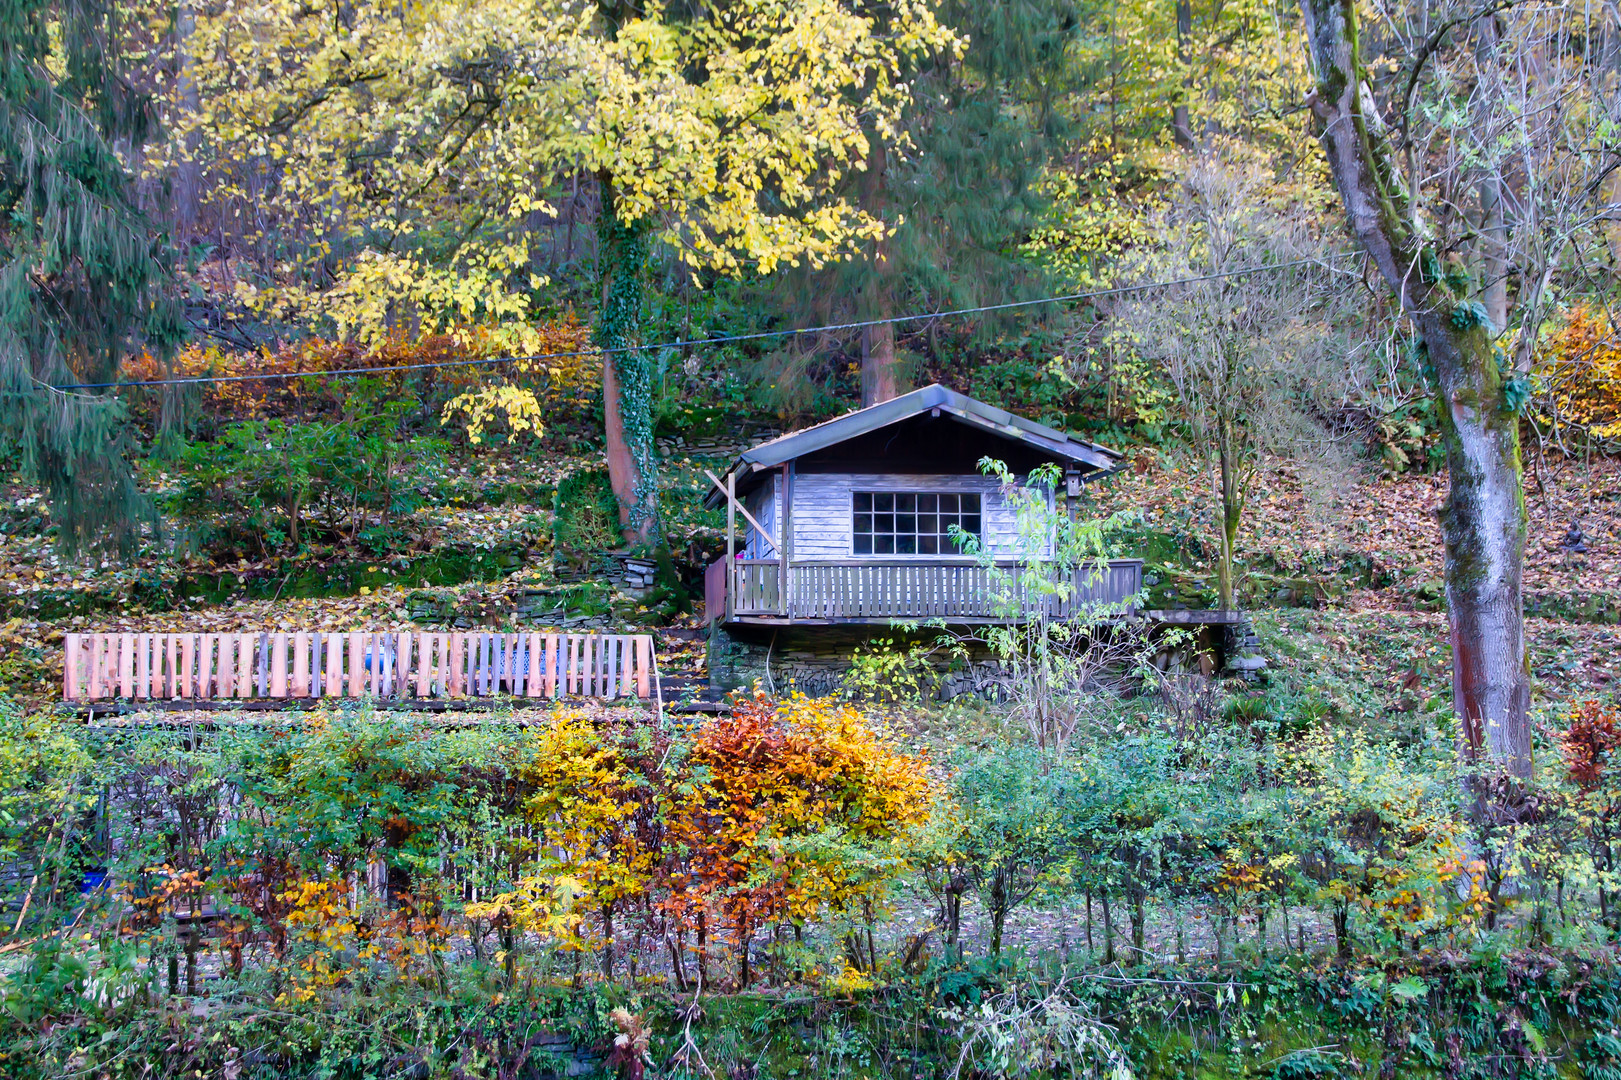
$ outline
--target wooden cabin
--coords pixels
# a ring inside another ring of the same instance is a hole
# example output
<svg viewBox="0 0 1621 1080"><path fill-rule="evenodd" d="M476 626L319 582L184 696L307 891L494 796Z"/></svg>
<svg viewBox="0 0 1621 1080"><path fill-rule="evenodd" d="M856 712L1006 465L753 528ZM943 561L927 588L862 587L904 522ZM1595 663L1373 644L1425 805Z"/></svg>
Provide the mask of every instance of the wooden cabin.
<svg viewBox="0 0 1621 1080"><path fill-rule="evenodd" d="M709 493L708 506L728 508L727 555L707 568L705 588L708 618L726 629L882 625L898 621L943 620L960 626L1007 616L992 599L988 571L953 542L952 526L978 538L989 554L1011 565L1019 555L1016 515L1004 499L997 479L982 474L978 463L987 456L1001 460L1018 476L1051 462L1064 471L1066 495L1077 495L1088 479L1105 474L1120 464L1123 455L936 385L755 446L743 453ZM1142 561L1121 558L1102 571L1085 567L1065 608L1100 602L1129 607L1142 586Z"/></svg>

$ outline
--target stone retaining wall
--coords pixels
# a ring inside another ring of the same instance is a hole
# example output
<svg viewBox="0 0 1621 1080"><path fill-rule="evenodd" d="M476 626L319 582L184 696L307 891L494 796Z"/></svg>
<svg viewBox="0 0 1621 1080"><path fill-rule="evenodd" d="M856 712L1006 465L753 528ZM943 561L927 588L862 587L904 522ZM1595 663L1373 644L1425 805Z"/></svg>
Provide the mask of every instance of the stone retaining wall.
<svg viewBox="0 0 1621 1080"><path fill-rule="evenodd" d="M728 630L712 627L709 648L709 672L711 690L725 691L751 687L755 682L778 694L794 689L816 697L836 692L849 669L858 648L872 648L876 640L889 639L901 650L914 642L932 643L937 635L932 631L908 633L877 626L807 627L763 628L738 626ZM998 697L1008 688L1006 672L985 647L971 645L966 659L941 656L935 666L940 678L939 696L943 701L967 693Z"/></svg>

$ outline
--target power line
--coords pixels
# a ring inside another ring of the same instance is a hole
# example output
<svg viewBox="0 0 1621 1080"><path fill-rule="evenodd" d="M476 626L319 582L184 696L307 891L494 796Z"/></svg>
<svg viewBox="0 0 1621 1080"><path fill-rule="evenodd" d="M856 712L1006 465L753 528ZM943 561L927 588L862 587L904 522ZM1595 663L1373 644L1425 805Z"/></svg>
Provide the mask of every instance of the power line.
<svg viewBox="0 0 1621 1080"><path fill-rule="evenodd" d="M804 328L752 332L662 343L517 356L507 356L320 371L304 371L237 375L188 377L85 384L68 384L52 388L58 391L276 381L315 377L332 378L456 367L470 367L564 359L639 351L670 349L855 330L880 325L954 317L1069 302L1251 275L1311 264L1323 265L1323 259L1304 258L1282 263L1255 266L1199 276L943 311L904 315Z"/></svg>

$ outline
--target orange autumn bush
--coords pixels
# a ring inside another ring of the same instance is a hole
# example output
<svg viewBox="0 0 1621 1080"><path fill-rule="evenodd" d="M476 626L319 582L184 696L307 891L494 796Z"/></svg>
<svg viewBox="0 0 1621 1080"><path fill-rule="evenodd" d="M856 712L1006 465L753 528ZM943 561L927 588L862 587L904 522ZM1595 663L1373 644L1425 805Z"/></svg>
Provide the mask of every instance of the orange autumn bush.
<svg viewBox="0 0 1621 1080"><path fill-rule="evenodd" d="M219 419L311 418L341 416L358 378L340 374L375 368L399 368L357 376L371 382L370 396L451 402L448 417L470 418L493 387L523 387L545 413L575 412L589 407L600 382L600 358L590 349L589 332L572 310L533 328L532 349L514 359L488 362L510 354L507 341L478 326L412 338L400 335L374 345L314 338L253 350L228 349L216 344L193 344L182 350L166 369L153 357L145 353L125 363L122 378L134 382L172 378L229 377L232 381L202 384L199 388L202 407ZM158 398L155 393L136 407L148 422L154 420ZM311 373L309 378L283 378L298 373Z"/></svg>
<svg viewBox="0 0 1621 1080"><path fill-rule="evenodd" d="M1567 778L1574 790L1568 807L1593 865L1600 919L1609 928L1621 931L1621 762L1616 755L1621 746L1621 708L1589 700L1572 708L1565 728L1557 734L1564 754Z"/></svg>
<svg viewBox="0 0 1621 1080"><path fill-rule="evenodd" d="M906 839L927 821L933 795L924 760L900 751L849 704L797 695L781 703L760 695L735 703L731 716L705 723L694 739L688 766L694 781L672 808L671 835L689 853L672 875L668 905L687 920L704 919L729 930L742 986L750 981L748 944L758 929L781 921L802 925L829 909L842 912L859 907L867 917L906 858Z"/></svg>

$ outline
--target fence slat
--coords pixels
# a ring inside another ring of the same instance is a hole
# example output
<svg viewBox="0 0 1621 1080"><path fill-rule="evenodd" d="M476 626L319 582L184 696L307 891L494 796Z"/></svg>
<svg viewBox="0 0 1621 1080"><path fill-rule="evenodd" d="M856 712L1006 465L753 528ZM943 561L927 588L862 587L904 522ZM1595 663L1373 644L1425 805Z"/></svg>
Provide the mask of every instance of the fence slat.
<svg viewBox="0 0 1621 1080"><path fill-rule="evenodd" d="M119 684L120 696L127 700L134 698L134 669L135 635L130 633L119 635Z"/></svg>
<svg viewBox="0 0 1621 1080"><path fill-rule="evenodd" d="M163 697L171 699L176 697L178 684L177 673L179 650L179 635L165 635L167 642L166 648L165 679Z"/></svg>
<svg viewBox="0 0 1621 1080"><path fill-rule="evenodd" d="M64 637L64 669L63 696L66 701L80 701L80 689L81 635L71 632Z"/></svg>
<svg viewBox="0 0 1621 1080"><path fill-rule="evenodd" d="M262 695L263 682L260 672L262 659L256 651L261 634L244 632L239 635L239 644L237 692L236 696L240 698L249 698Z"/></svg>
<svg viewBox="0 0 1621 1080"><path fill-rule="evenodd" d="M288 683L288 635L284 633L275 633L271 640L271 654L269 662L270 679L269 696L278 699L287 697Z"/></svg>
<svg viewBox="0 0 1621 1080"><path fill-rule="evenodd" d="M545 636L537 632L533 632L528 635L527 644L527 675L525 693L530 697L540 697L544 691L546 649L544 645Z"/></svg>
<svg viewBox="0 0 1621 1080"><path fill-rule="evenodd" d="M465 668L463 660L466 643L465 635L460 633L451 633L450 638L450 654L446 667L447 675L448 695L452 697L462 697L465 691Z"/></svg>
<svg viewBox="0 0 1621 1080"><path fill-rule="evenodd" d="M153 635L149 694L149 700L159 701L172 697L173 673L176 646L173 634L160 633Z"/></svg>
<svg viewBox="0 0 1621 1080"><path fill-rule="evenodd" d="M358 698L366 693L366 671L364 661L365 636L362 632L352 631L347 634L348 668L348 696Z"/></svg>
<svg viewBox="0 0 1621 1080"><path fill-rule="evenodd" d="M165 634L145 634L138 644L138 662L145 660L146 670L144 680L138 672L137 679L137 695L149 701L158 700L163 697L163 667Z"/></svg>
<svg viewBox="0 0 1621 1080"><path fill-rule="evenodd" d="M103 641L101 667L102 679L102 697L113 698L117 696L118 660L118 637L115 633L101 636Z"/></svg>
<svg viewBox="0 0 1621 1080"><path fill-rule="evenodd" d="M101 634L91 634L86 637L86 643L88 647L88 653L86 661L87 683L87 695L91 700L98 699L103 695L100 683L101 663L100 655L101 651Z"/></svg>
<svg viewBox="0 0 1621 1080"><path fill-rule="evenodd" d="M444 697L449 695L449 673L450 635L446 633L439 633L434 635L436 658L432 683L437 685L430 685L430 690L437 696Z"/></svg>
<svg viewBox="0 0 1621 1080"><path fill-rule="evenodd" d="M151 658L152 634L141 634L135 636L135 663L133 697L137 700L144 700L148 698L151 680Z"/></svg>
<svg viewBox="0 0 1621 1080"><path fill-rule="evenodd" d="M217 697L229 697L234 693L236 672L234 663L235 639L233 634L214 635L213 642L215 653L214 669L215 673L212 696Z"/></svg>
<svg viewBox="0 0 1621 1080"><path fill-rule="evenodd" d="M344 684L343 673L344 634L335 631L326 633L322 644L325 661L322 683L323 696L332 697L342 696Z"/></svg>
<svg viewBox="0 0 1621 1080"><path fill-rule="evenodd" d="M177 674L176 697L182 699L190 699L193 695L196 640L192 635L182 635L180 646L180 666Z"/></svg>
<svg viewBox="0 0 1621 1080"><path fill-rule="evenodd" d="M297 630L292 637L291 679L288 689L291 697L296 699L310 696L310 674L309 633Z"/></svg>
<svg viewBox="0 0 1621 1080"><path fill-rule="evenodd" d="M194 696L198 698L217 696L219 684L215 661L216 634L201 634L198 636L196 677L193 688Z"/></svg>

